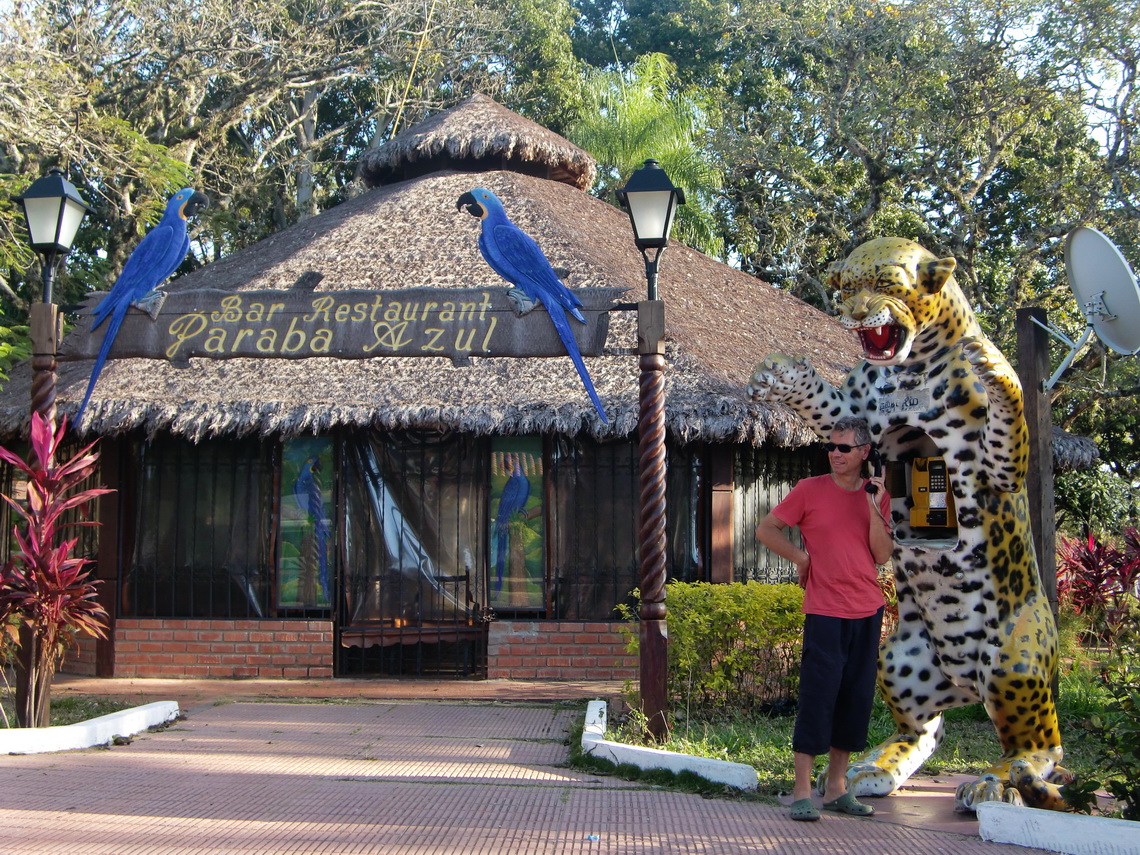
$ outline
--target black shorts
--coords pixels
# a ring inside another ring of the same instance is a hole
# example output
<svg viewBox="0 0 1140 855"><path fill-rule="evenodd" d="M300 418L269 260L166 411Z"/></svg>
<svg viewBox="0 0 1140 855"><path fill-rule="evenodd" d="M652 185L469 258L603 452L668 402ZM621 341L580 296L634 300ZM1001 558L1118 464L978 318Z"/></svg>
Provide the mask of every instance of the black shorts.
<svg viewBox="0 0 1140 855"><path fill-rule="evenodd" d="M867 732L876 685L877 659L883 613L882 607L873 615L859 620L809 614L805 618L798 709L793 738L793 751L814 755L826 754L832 748L853 752L867 748Z"/></svg>

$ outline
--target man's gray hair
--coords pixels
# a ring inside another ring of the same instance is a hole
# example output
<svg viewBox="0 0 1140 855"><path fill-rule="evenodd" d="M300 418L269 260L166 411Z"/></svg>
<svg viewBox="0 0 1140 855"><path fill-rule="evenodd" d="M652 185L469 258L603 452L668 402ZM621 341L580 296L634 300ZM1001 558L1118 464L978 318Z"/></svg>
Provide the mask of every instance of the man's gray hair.
<svg viewBox="0 0 1140 855"><path fill-rule="evenodd" d="M872 442L872 438L868 422L862 417L847 416L842 418L835 422L832 428L832 432L854 432L856 443L860 445L868 444Z"/></svg>

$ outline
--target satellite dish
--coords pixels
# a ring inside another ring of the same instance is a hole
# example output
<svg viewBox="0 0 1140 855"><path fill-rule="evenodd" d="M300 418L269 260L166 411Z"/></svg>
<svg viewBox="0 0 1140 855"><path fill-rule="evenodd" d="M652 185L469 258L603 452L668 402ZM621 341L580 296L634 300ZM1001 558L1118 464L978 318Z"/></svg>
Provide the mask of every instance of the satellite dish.
<svg viewBox="0 0 1140 855"><path fill-rule="evenodd" d="M1070 351L1055 372L1042 386L1046 391L1050 390L1094 333L1107 346L1121 354L1132 355L1140 352L1140 287L1128 263L1115 245L1102 233L1092 227L1077 227L1066 236L1064 251L1066 271L1070 286L1085 318L1087 326L1079 341L1074 342L1050 324L1046 330L1070 347Z"/></svg>
<svg viewBox="0 0 1140 855"><path fill-rule="evenodd" d="M1070 232L1065 241L1065 265L1070 286L1089 324L1103 343L1118 353L1132 355L1140 352L1140 287L1128 263L1118 249L1104 234L1090 227L1080 227Z"/></svg>

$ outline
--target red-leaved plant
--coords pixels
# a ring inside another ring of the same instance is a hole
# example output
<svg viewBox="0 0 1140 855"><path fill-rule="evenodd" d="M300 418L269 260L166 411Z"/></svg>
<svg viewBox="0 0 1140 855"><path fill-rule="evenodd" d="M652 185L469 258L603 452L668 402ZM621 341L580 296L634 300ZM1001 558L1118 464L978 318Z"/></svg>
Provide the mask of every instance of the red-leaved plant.
<svg viewBox="0 0 1140 855"><path fill-rule="evenodd" d="M77 489L94 471L98 457L90 443L65 462L57 464L55 458L66 428L66 419L53 434L52 423L37 413L32 415L31 436L32 463L0 447L0 459L17 470L27 482L27 497L22 503L6 495L2 497L21 519L14 528L14 551L0 569L0 628L9 626L14 616L22 649L17 677L17 720L20 725L40 727L49 725L51 679L78 631L104 639L107 613L96 599L96 583L89 578L88 559L72 556L78 537L63 538L63 534L74 526L97 525L95 521L65 517L72 510L84 511L88 502L112 490L101 488Z"/></svg>
<svg viewBox="0 0 1140 855"><path fill-rule="evenodd" d="M1111 649L1121 627L1137 604L1137 584L1140 573L1140 535L1134 527L1128 527L1122 534L1124 550L1099 542L1091 533L1084 539L1061 538L1058 550L1058 593L1060 601L1069 603L1075 612L1089 618L1092 640Z"/></svg>

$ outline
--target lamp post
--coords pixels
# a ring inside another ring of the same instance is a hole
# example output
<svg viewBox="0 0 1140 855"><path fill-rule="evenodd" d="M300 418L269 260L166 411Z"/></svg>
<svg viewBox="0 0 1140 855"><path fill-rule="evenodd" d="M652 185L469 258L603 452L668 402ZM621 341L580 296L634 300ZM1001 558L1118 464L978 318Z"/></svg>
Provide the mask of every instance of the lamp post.
<svg viewBox="0 0 1140 855"><path fill-rule="evenodd" d="M55 419L56 351L62 332L58 308L53 301L52 287L57 265L70 251L82 220L89 208L76 189L58 168L53 168L48 174L38 179L17 199L22 205L31 247L41 256L43 289L41 302L31 304L29 321L32 347L32 412L38 412L54 426Z"/></svg>
<svg viewBox="0 0 1140 855"><path fill-rule="evenodd" d="M664 302L658 299L657 276L659 260L666 247L677 206L685 202L683 190L674 186L656 160L650 159L632 175L624 189L616 191L620 204L629 213L637 246L645 261L647 299L638 303L638 347L640 372L638 436L639 442L639 587L640 591L639 656L641 703L649 731L659 740L667 735L667 631L665 598L666 568L665 488L666 484L664 357Z"/></svg>

